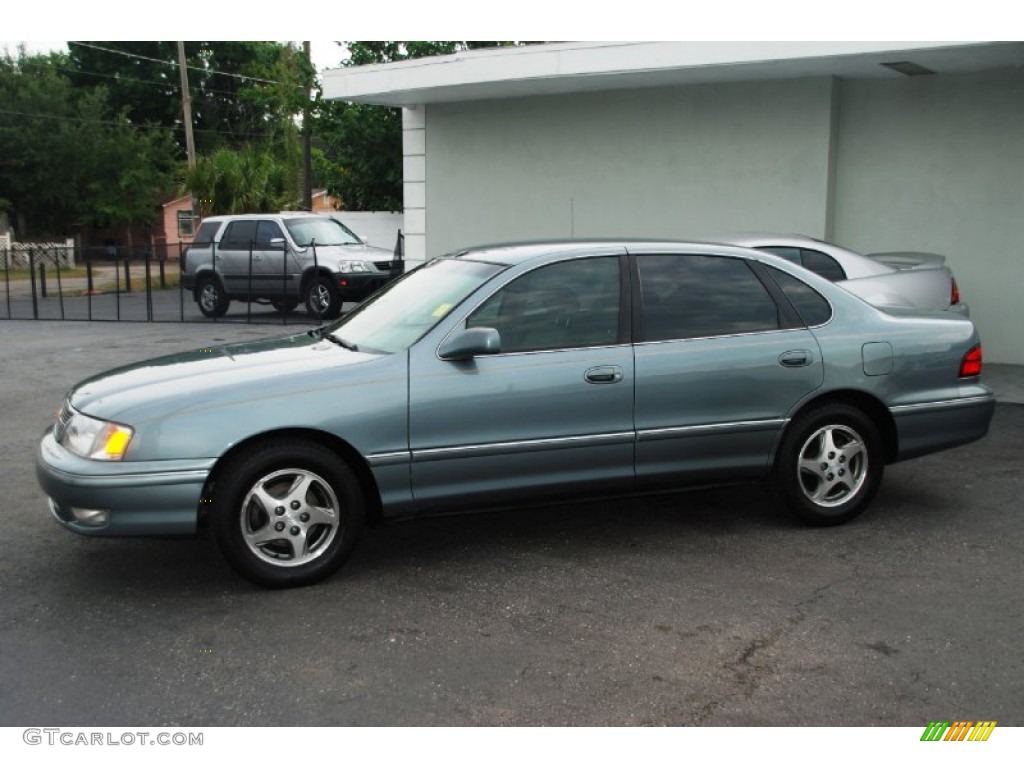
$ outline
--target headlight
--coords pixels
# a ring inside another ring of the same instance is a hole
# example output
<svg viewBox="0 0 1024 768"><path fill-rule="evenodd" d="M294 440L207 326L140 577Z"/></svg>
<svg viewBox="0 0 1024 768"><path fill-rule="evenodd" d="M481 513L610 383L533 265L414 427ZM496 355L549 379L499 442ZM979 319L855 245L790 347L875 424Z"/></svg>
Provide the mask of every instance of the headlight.
<svg viewBox="0 0 1024 768"><path fill-rule="evenodd" d="M339 271L344 273L361 272L377 272L376 267L371 263L364 260L347 260L339 262Z"/></svg>
<svg viewBox="0 0 1024 768"><path fill-rule="evenodd" d="M61 420L69 410L71 415L57 433L58 442L73 453L86 458L111 461L122 460L133 434L132 427L96 419L73 410L66 406Z"/></svg>

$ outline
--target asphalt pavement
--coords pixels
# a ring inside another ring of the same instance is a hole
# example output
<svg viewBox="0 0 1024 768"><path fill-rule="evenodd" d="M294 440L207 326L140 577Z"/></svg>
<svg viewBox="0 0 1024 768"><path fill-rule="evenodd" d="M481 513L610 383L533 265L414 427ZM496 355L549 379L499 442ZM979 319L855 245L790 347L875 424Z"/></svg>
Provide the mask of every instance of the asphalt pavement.
<svg viewBox="0 0 1024 768"><path fill-rule="evenodd" d="M667 725L925 725L932 720L996 720L1003 726L1024 725L1023 515L1024 406L1013 404L1020 368L986 366L1002 396L989 435L978 443L889 467L874 507L848 526L810 530L790 522L757 485L417 522L368 532L353 558L336 576L314 587L281 592L259 590L238 577L220 560L210 538L95 540L68 533L51 520L34 477L34 447L70 384L100 370L154 355L279 332L272 327L231 323L77 323L0 321L0 402L5 438L0 447L7 493L0 525L0 725Z"/></svg>

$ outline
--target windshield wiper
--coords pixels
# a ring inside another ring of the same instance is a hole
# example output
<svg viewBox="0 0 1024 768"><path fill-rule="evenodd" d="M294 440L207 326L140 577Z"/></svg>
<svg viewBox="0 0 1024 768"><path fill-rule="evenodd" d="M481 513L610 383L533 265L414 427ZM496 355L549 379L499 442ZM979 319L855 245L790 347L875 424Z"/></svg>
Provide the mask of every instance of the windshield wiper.
<svg viewBox="0 0 1024 768"><path fill-rule="evenodd" d="M321 340L325 339L335 344L351 351L359 351L357 345L342 338L332 333L325 330L325 326L309 329L308 334L317 340Z"/></svg>

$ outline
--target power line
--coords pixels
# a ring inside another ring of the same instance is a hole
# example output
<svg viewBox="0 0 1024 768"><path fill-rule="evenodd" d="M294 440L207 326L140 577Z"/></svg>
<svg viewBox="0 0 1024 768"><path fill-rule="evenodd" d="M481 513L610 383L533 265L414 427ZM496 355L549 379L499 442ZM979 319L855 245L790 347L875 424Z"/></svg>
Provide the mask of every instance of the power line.
<svg viewBox="0 0 1024 768"><path fill-rule="evenodd" d="M76 45L131 58L150 61L167 66L177 68L178 63L118 50L79 41L68 41L68 45ZM186 65L188 69L192 69L207 74L215 74L238 79L297 88L302 86L291 86L282 82L268 79L225 72L192 65Z"/></svg>
<svg viewBox="0 0 1024 768"><path fill-rule="evenodd" d="M0 108L0 114L7 114L40 119L69 121L89 124L110 125L130 128L134 130L170 130L177 131L182 130L182 126L144 125L108 120L80 118L70 116L30 113ZM221 135L232 135L265 138L272 137L276 134L260 133L253 133L245 131L239 131L195 128L196 133L209 133Z"/></svg>
<svg viewBox="0 0 1024 768"><path fill-rule="evenodd" d="M130 77L119 74L106 74L70 68L55 66L56 70L73 74L87 75L112 79L121 82L130 82L148 84L152 84L176 90L180 88L179 84L169 81L156 81ZM209 88L200 85L190 86L190 91L219 94L237 97L238 93L222 90Z"/></svg>

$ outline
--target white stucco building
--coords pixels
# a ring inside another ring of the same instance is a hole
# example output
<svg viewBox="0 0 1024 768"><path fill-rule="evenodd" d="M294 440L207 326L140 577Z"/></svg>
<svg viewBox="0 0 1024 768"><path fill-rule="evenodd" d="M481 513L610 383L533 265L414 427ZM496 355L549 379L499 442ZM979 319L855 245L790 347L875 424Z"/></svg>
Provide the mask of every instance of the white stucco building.
<svg viewBox="0 0 1024 768"><path fill-rule="evenodd" d="M894 42L635 43L564 43L482 51L326 72L325 97L403 107L406 259L412 264L462 246L505 240L600 236L691 238L743 230L794 231L828 239L859 251L912 250L945 253L983 335L987 361L1024 364L1024 43Z"/></svg>

